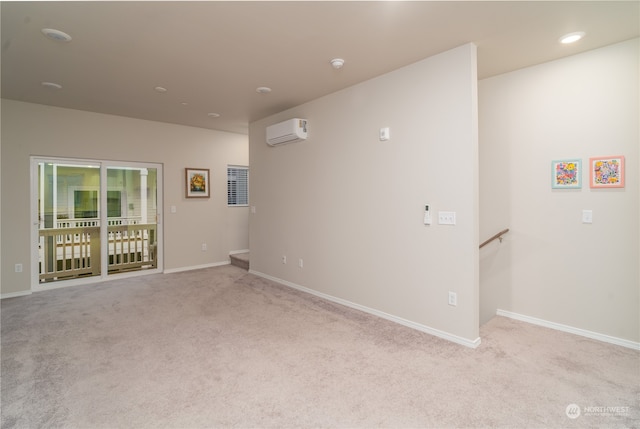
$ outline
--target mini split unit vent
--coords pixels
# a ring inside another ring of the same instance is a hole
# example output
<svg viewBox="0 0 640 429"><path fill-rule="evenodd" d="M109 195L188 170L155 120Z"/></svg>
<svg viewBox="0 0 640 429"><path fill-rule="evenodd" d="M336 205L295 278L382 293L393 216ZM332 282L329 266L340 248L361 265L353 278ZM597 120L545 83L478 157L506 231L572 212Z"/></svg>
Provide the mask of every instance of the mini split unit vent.
<svg viewBox="0 0 640 429"><path fill-rule="evenodd" d="M266 130L266 139L268 145L273 146L305 140L307 139L307 120L305 119L294 118L274 125L268 126Z"/></svg>

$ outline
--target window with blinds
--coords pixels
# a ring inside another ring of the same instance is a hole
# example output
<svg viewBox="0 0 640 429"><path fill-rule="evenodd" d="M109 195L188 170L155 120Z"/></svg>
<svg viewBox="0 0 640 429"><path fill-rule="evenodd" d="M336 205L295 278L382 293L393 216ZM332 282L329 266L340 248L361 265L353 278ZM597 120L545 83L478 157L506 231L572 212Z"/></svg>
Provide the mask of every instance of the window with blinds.
<svg viewBox="0 0 640 429"><path fill-rule="evenodd" d="M228 189L228 206L248 206L248 167L230 166L227 168L228 174L227 191Z"/></svg>

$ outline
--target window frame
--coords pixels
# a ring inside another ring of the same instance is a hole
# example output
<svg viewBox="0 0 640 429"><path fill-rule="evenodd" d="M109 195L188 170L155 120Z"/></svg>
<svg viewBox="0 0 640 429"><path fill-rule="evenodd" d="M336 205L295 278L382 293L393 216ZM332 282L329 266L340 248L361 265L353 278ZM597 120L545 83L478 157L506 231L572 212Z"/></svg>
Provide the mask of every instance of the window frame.
<svg viewBox="0 0 640 429"><path fill-rule="evenodd" d="M249 207L249 166L231 165L227 165L227 207ZM234 200L233 202L231 197L232 193L231 187L232 181L230 178L235 171L236 175L238 171L244 171L244 176L241 181L237 179L234 181L236 187ZM244 193L246 201L237 202L242 199L241 198ZM238 188L244 184L244 189L240 189Z"/></svg>

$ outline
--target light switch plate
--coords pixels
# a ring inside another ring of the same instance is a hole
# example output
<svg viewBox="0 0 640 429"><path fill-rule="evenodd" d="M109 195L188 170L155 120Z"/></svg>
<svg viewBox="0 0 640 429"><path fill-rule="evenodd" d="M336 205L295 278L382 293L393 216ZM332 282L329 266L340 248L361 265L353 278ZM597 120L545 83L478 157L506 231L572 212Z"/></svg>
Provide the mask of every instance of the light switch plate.
<svg viewBox="0 0 640 429"><path fill-rule="evenodd" d="M444 225L455 225L456 223L456 212L443 211L439 211L441 212L438 212L438 223Z"/></svg>

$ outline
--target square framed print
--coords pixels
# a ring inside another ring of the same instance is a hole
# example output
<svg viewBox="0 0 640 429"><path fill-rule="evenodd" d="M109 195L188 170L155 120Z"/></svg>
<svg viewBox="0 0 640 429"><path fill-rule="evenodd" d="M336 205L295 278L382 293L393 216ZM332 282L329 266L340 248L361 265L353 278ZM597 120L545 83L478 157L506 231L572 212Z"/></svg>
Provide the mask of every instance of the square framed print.
<svg viewBox="0 0 640 429"><path fill-rule="evenodd" d="M578 189L582 187L582 161L579 159L566 159L564 160L556 160L552 161L551 172L552 170L552 188L557 189Z"/></svg>
<svg viewBox="0 0 640 429"><path fill-rule="evenodd" d="M594 157L590 158L590 188L624 188L624 175L625 161L624 156L603 156L601 157Z"/></svg>
<svg viewBox="0 0 640 429"><path fill-rule="evenodd" d="M185 168L186 186L186 198L210 198L209 184L209 169L193 168Z"/></svg>

